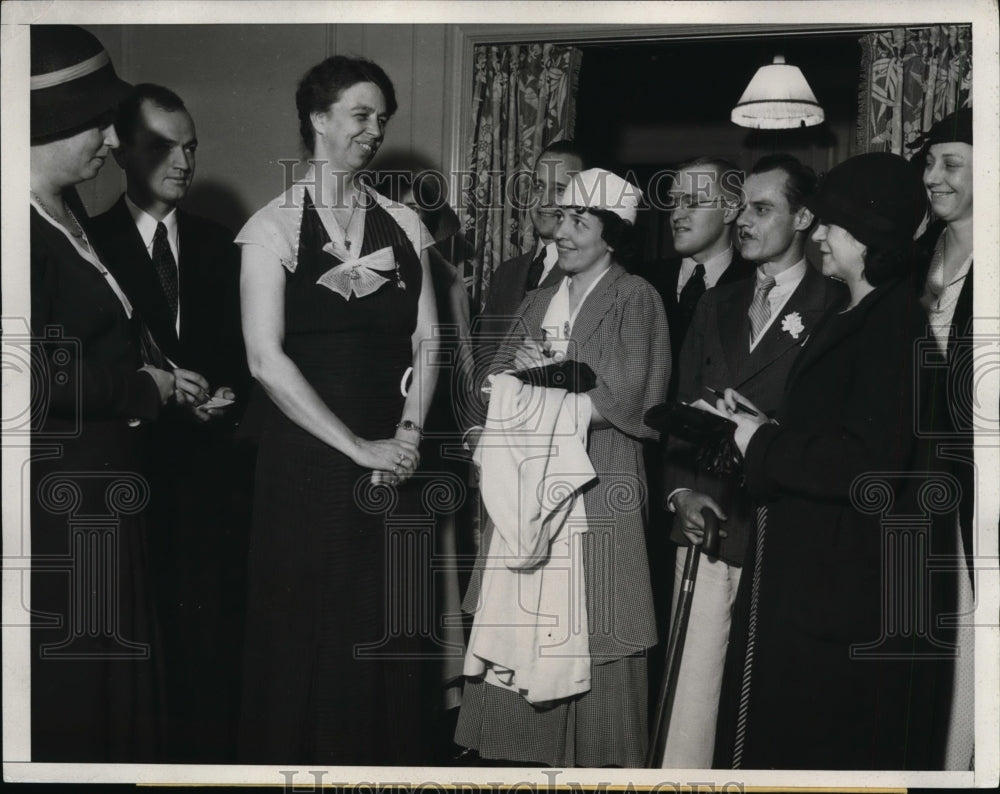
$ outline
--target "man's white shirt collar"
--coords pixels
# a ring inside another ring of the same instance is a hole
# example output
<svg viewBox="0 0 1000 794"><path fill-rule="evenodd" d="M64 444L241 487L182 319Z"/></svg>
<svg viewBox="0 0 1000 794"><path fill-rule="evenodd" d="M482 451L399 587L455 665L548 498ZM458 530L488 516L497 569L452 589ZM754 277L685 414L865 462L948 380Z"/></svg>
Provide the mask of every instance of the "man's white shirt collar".
<svg viewBox="0 0 1000 794"><path fill-rule="evenodd" d="M705 280L706 289L713 288L731 263L733 255L733 247L731 246L700 263L705 267ZM694 258L685 256L682 260L678 277L677 288L678 297L699 263Z"/></svg>
<svg viewBox="0 0 1000 794"><path fill-rule="evenodd" d="M768 321L750 345L751 352L766 334L768 330L779 316L783 308L804 277L809 266L804 257L795 264L773 276L775 284L768 294L768 302L770 310L770 315ZM767 262L757 267L755 276L757 286L766 276L763 269Z"/></svg>
<svg viewBox="0 0 1000 794"><path fill-rule="evenodd" d="M155 218L135 204L126 193L125 198L126 205L144 244L148 252L152 255L152 245L158 222ZM175 207L162 221L166 227L168 240L175 262L179 262L179 250L177 212Z"/></svg>
<svg viewBox="0 0 1000 794"><path fill-rule="evenodd" d="M126 205L149 255L152 260L152 246L158 223L155 218L134 204L126 193L125 198ZM178 216L176 206L162 221L166 227L168 243L178 269L178 282L180 281L179 260L179 240L177 220ZM175 331L180 335L180 313L179 311L175 321Z"/></svg>
<svg viewBox="0 0 1000 794"><path fill-rule="evenodd" d="M554 241L544 243L540 238L537 242L533 259L544 250L543 271L539 281L540 285L545 280L558 260L558 247Z"/></svg>
<svg viewBox="0 0 1000 794"><path fill-rule="evenodd" d="M789 288L793 290L804 277L808 264L804 257L790 267L774 275L775 285L772 292L779 289L782 293ZM764 267L769 263L765 263L757 267L756 271L756 275L758 283L765 278Z"/></svg>

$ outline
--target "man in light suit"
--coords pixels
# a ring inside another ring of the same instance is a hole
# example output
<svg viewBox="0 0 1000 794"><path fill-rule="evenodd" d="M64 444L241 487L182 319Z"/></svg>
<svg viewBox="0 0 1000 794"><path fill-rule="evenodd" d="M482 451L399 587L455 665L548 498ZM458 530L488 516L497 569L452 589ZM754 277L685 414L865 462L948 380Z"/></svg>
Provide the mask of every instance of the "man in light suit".
<svg viewBox="0 0 1000 794"><path fill-rule="evenodd" d="M157 575L154 595L164 637L167 695L167 751L170 762L224 762L229 760L236 716L241 613L242 583L248 516L239 503L248 504L249 475L245 455L238 455L233 437L241 400L247 392L249 379L241 333L239 309L239 256L231 233L222 226L178 209L193 179L197 141L193 122L182 100L168 88L140 83L122 103L116 125L121 144L114 157L127 176L127 191L108 211L94 219L94 238L106 263L146 323L167 366L189 370L191 399L150 428L151 550ZM213 408L209 397L238 401L229 407Z"/></svg>
<svg viewBox="0 0 1000 794"><path fill-rule="evenodd" d="M563 275L557 265L558 253L553 239L557 225L555 204L565 189L571 175L586 168L582 155L571 141L560 140L551 144L542 151L536 160L533 172L533 195L529 212L536 235L536 242L532 248L518 256L503 262L493 272L484 308L476 324L478 336L488 334L490 338L503 338L527 292L533 289L557 284Z"/></svg>
<svg viewBox="0 0 1000 794"><path fill-rule="evenodd" d="M736 221L740 253L757 267L754 276L710 289L699 300L681 352L677 400L690 403L702 398L714 406L717 399L707 390L735 388L771 416L780 410L788 371L822 313L842 295L842 286L819 274L804 258L805 243L814 219L802 200L816 189L814 172L789 155L768 155L757 162L743 186L745 204ZM664 488L669 509L675 514L672 538L679 543L676 564L681 571L688 543L700 543L704 526L701 510L707 507L719 517L723 533L718 559L705 558L700 565L663 762L665 768L709 768L712 764L717 714L730 625L744 557L753 526L755 508L734 480L700 472L683 444L668 445ZM675 573L675 605L682 577Z"/></svg>

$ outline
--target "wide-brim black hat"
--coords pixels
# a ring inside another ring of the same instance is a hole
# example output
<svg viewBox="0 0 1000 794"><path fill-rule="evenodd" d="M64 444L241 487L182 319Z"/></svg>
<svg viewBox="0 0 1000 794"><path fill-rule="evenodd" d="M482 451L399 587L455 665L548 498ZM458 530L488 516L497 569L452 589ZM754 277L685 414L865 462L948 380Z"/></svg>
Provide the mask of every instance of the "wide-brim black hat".
<svg viewBox="0 0 1000 794"><path fill-rule="evenodd" d="M938 143L959 142L973 145L973 116L971 108L963 108L943 118L934 125L929 132L927 138L928 145L933 145Z"/></svg>
<svg viewBox="0 0 1000 794"><path fill-rule="evenodd" d="M119 103L133 86L117 77L107 52L96 37L80 27L68 25L31 25L31 142L36 143L62 138L92 126L110 123Z"/></svg>
<svg viewBox="0 0 1000 794"><path fill-rule="evenodd" d="M926 192L919 173L903 157L889 153L869 153L853 157L831 169L821 183L817 193L804 199L805 205L824 223L840 226L866 246L896 248L910 243L925 214L927 206Z"/></svg>
<svg viewBox="0 0 1000 794"><path fill-rule="evenodd" d="M925 148L936 144L954 142L965 143L973 146L973 113L972 108L962 108L937 121L927 133L906 146L911 149Z"/></svg>

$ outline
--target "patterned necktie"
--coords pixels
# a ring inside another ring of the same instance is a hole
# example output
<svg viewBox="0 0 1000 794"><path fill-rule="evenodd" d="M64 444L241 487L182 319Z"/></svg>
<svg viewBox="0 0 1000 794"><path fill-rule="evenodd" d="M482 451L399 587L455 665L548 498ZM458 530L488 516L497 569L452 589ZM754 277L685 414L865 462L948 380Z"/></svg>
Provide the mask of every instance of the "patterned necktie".
<svg viewBox="0 0 1000 794"><path fill-rule="evenodd" d="M526 279L525 286L526 292L537 288L541 280L544 269L545 250L544 247L532 261L528 269Z"/></svg>
<svg viewBox="0 0 1000 794"><path fill-rule="evenodd" d="M689 325L694 313L697 302L706 290L705 275L705 268L703 264L698 263L682 289L678 298L678 309L683 327Z"/></svg>
<svg viewBox="0 0 1000 794"><path fill-rule="evenodd" d="M173 318L176 323L178 313L178 280L177 265L169 245L166 228L163 223L159 222L153 239L152 260L157 276L164 294L171 309Z"/></svg>
<svg viewBox="0 0 1000 794"><path fill-rule="evenodd" d="M751 325L751 343L755 340L768 321L771 313L768 295L775 285L775 279L770 275L757 282L756 290L748 314Z"/></svg>

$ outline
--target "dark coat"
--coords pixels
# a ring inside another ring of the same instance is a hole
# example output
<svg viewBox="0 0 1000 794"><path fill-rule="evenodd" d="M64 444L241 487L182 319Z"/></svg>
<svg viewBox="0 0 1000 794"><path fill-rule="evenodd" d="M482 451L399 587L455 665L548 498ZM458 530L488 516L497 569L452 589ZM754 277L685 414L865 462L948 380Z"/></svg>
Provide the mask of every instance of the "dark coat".
<svg viewBox="0 0 1000 794"><path fill-rule="evenodd" d="M484 308L473 321L472 330L474 365L472 369L472 383L467 415L461 418L466 425L482 424L486 415L486 399L480 388L487 371L501 343L511 329L512 323L518 320L518 310L527 294L526 281L529 267L537 253L533 249L501 263L492 274ZM540 283L538 289L557 286L562 278L562 271L555 265ZM527 330L521 325L521 335Z"/></svg>
<svg viewBox="0 0 1000 794"><path fill-rule="evenodd" d="M164 637L169 707L169 761L217 763L233 760L240 679L231 672L239 667L245 604L245 576L254 456L252 444L237 444L234 433L249 392L250 380L242 338L239 307L239 252L229 231L214 222L178 210L180 336L149 256L123 198L94 220L94 232L106 262L146 322L163 353L179 367L197 372L209 381L211 393L221 386L232 387L238 399L222 416L202 425L186 407L171 406L149 432L147 466L153 486L151 509L151 545L156 561L155 590Z"/></svg>
<svg viewBox="0 0 1000 794"><path fill-rule="evenodd" d="M925 470L914 428L919 359L915 342L923 335L925 321L910 282L900 281L876 289L846 314L837 305L825 314L790 371L780 424L764 425L753 435L745 455L746 482L752 498L766 505L763 536L758 529L754 575L743 577L736 614L748 616L752 590L760 588L755 620L734 620L734 631L741 635L731 640L726 689L731 694L742 682L748 624L756 625L742 768L873 769L933 768L941 761L933 742L935 713L936 692L950 681L946 658L951 652L936 634L933 594L952 592L948 573L936 574L931 588L926 554L942 551L951 533L935 531L931 513L953 498L931 498L925 486L938 476ZM732 740L733 705L724 694L720 716L719 749Z"/></svg>
<svg viewBox="0 0 1000 794"><path fill-rule="evenodd" d="M537 254L533 248L523 254L505 261L498 266L492 274L486 301L481 317L496 318L502 321L503 326L499 331L504 332L509 328L511 320L517 315L517 311L527 292L526 281L530 265ZM542 288L558 284L563 273L554 266L537 287Z"/></svg>
<svg viewBox="0 0 1000 794"><path fill-rule="evenodd" d="M178 235L180 240L179 283L180 337L176 331L171 312L146 249L122 196L108 211L92 219L94 234L108 266L141 314L164 353L180 367L200 373L208 379L212 390L220 386L232 386L240 398L244 397L249 378L240 325L239 300L239 254L231 232L215 222L178 210Z"/></svg>
<svg viewBox="0 0 1000 794"><path fill-rule="evenodd" d="M972 321L974 280L973 275L974 266L970 266L969 272L962 286L953 316L946 358L942 366L935 367L929 374L929 405L934 406L929 420L938 443L948 446L951 470L961 484L962 496L959 506L960 527L969 571L973 570L973 535L976 476L972 456L974 444L974 417L972 397L974 393L972 358L974 354ZM918 242L924 255L916 275L917 293L922 295L935 245L947 226L939 221L932 224Z"/></svg>
<svg viewBox="0 0 1000 794"><path fill-rule="evenodd" d="M60 762L160 762L160 655L149 589L149 566L143 518L149 493L143 462L147 426L129 420L154 420L161 411L156 382L141 368L138 322L129 318L99 269L81 257L68 239L32 208L30 216L32 369L31 549L34 568L31 583L32 610L31 721L32 760ZM81 205L68 199L81 223L88 226ZM9 335L8 344L20 341Z"/></svg>
<svg viewBox="0 0 1000 794"><path fill-rule="evenodd" d="M679 310L677 288L683 257L676 257L651 263L644 268L642 275L652 283L663 300L671 335L671 344L674 362L679 362L682 347L688 328ZM754 263L744 260L734 245L731 263L716 281L715 287L722 286L753 276L755 268ZM669 399L675 399L678 380L676 372L671 384Z"/></svg>
<svg viewBox="0 0 1000 794"><path fill-rule="evenodd" d="M701 398L714 405L715 398L705 390L707 386L722 391L731 386L771 417L782 407L788 374L824 311L843 297L845 291L842 285L824 277L808 265L803 279L753 350L750 352L748 311L755 291L755 276L708 290L699 302L678 363L678 401L692 402ZM687 488L704 493L715 499L728 515L722 526L729 535L720 542L720 558L731 564L741 565L746 551L754 510L746 491L739 487L734 477L721 477L701 472L692 460L690 447L673 443L668 446L664 480L664 497L668 496L677 488ZM782 319L795 312L799 314L804 329L797 338L782 328ZM688 544L676 521L670 538L683 546Z"/></svg>

